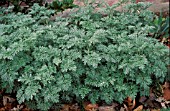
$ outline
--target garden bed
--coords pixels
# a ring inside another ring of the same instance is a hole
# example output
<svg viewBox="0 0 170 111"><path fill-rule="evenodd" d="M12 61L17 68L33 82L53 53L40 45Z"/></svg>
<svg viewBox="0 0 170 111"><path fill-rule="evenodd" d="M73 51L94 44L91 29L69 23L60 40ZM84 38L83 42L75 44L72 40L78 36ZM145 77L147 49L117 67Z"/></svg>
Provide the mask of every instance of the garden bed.
<svg viewBox="0 0 170 111"><path fill-rule="evenodd" d="M35 4L23 13L13 13L13 9L3 9L0 18L0 36L0 76L1 92L0 90L1 99L0 106L1 110L32 110L77 111L85 109L87 111L112 111L119 110L123 111L158 110L168 110L170 105L169 101L170 99L169 95L170 91L168 70L167 72L169 57L169 48L162 43L168 44L169 40L166 35L169 34L169 20L161 16L154 18L156 16L153 13L147 10L149 4L137 3L127 5L126 10L120 12L115 9L122 4L118 4L111 7L101 8L96 11L96 4L80 7L70 13L65 17L58 16L51 21L51 16L57 12L48 8L57 8L54 2L46 7ZM61 3L59 10L64 10L66 1ZM67 4L67 8L71 6Z"/></svg>

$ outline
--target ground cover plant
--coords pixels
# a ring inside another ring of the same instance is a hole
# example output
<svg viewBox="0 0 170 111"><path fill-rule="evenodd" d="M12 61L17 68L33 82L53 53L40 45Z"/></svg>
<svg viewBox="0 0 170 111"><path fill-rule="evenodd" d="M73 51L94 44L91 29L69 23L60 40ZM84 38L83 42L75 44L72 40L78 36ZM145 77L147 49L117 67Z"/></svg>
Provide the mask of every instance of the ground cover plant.
<svg viewBox="0 0 170 111"><path fill-rule="evenodd" d="M155 84L155 81L160 82L164 82L167 73L168 57L168 47L159 42L156 39L147 37L149 32L153 27L148 23L153 20L153 13L147 10L148 5L143 3L139 3L137 4L129 4L123 12L115 11L116 5L104 9L97 12L94 11L94 7L91 5L87 5L86 7L82 7L65 18L58 17L53 21L50 20L51 15L56 12L53 10L49 10L42 6L35 4L34 5L28 14L17 13L10 12L12 9L5 10L1 8L0 23L0 88L5 90L8 93L16 93L17 99L20 104L24 102L31 107L35 109L46 110L56 103L68 103L74 101L80 103L86 100L88 100L94 103L100 101L105 101L106 103L110 103L114 100L120 103L127 97L135 98L138 93L141 95L149 95L149 91L150 85ZM103 10L108 16L102 16Z"/></svg>

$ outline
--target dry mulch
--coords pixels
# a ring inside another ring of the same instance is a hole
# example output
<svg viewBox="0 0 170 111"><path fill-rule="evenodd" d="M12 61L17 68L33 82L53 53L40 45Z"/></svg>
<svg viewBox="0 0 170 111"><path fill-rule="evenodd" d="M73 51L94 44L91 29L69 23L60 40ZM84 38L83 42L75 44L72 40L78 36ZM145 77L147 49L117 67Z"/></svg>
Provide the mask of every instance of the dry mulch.
<svg viewBox="0 0 170 111"><path fill-rule="evenodd" d="M152 111L162 111L162 109L167 109L167 107L170 111L170 83L166 82L165 83L164 85L160 85L160 87L156 87L154 86L150 88L150 96L146 97L144 96L140 97L139 95L133 100L129 97L126 98L122 104L120 104L116 102L114 102L111 104L100 103L96 104L91 104L91 103L87 101L85 102L80 106L81 105L77 103L63 104L62 104L60 109L54 109L55 106L48 111L82 111L83 108L86 111L145 111L143 110ZM18 104L17 99L16 101L15 95L11 95L7 94L2 90L0 90L0 111L34 111L30 109L23 103L24 104Z"/></svg>

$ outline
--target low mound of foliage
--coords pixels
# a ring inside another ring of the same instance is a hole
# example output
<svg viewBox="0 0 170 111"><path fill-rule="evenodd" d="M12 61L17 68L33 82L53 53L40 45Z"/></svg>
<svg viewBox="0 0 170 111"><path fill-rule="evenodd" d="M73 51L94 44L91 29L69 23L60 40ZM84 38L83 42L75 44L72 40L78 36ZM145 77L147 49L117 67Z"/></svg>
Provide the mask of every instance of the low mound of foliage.
<svg viewBox="0 0 170 111"><path fill-rule="evenodd" d="M109 103L115 100L121 103L127 96L134 98L139 91L141 95L149 95L149 86L156 81L163 82L167 73L168 55L168 48L155 39L147 37L148 33L153 27L148 22L152 20L152 13L144 9L149 5L141 3L136 4L130 4L125 11L121 13L114 10L114 6L110 8L103 9L108 16L104 16L99 12L94 12L94 8L91 6L82 7L78 11L71 13L69 17L65 18L58 17L53 21L50 20L50 15L54 13L53 9L48 11L45 7L41 7L36 4L33 6L29 13L25 15L21 13L10 13L10 10L3 10L4 14L0 14L0 88L2 88L8 93L17 93L17 98L20 103L24 102L36 109L47 110L55 103L59 103L70 102L74 100L80 102L85 100L89 100L93 103L100 101L104 101Z"/></svg>

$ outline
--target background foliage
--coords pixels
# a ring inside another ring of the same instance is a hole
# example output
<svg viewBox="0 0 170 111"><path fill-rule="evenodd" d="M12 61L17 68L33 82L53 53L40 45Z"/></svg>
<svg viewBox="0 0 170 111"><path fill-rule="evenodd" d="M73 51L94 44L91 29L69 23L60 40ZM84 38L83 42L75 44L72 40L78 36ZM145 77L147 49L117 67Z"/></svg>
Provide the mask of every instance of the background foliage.
<svg viewBox="0 0 170 111"><path fill-rule="evenodd" d="M58 12L59 11L64 11L65 9L77 7L78 6L73 4L74 0L52 0L51 4L50 2L47 1L49 0L1 0L0 2L0 6L4 6L8 7L10 6L14 6L13 11L16 12L28 13L28 9L29 9L36 3L40 5L40 6L44 6L48 8L49 9L54 9Z"/></svg>
<svg viewBox="0 0 170 111"><path fill-rule="evenodd" d="M65 18L57 17L55 21L50 21L50 15L54 13L54 10L49 10L36 4L34 5L29 13L25 15L21 13L14 14L9 12L12 9L5 10L1 8L2 13L0 19L0 68L0 86L9 93L17 93L17 98L20 103L25 102L29 105L37 109L46 110L50 108L54 103L69 102L73 100L80 102L84 100L89 100L93 103L103 100L108 103L112 102L114 100L121 102L128 96L134 98L139 91L141 95L149 95L149 87L155 79L160 82L164 81L167 72L168 56L168 48L155 39L147 37L150 30L155 27L149 25L153 14L145 9L148 5L141 3L136 4L131 4L127 6L125 11L121 13L114 10L115 6L104 9L94 13L94 8L90 5L81 8L77 11L70 14L70 17ZM104 11L109 16L104 16L100 13ZM4 13L8 11L8 15ZM134 10L135 7L138 10Z"/></svg>

